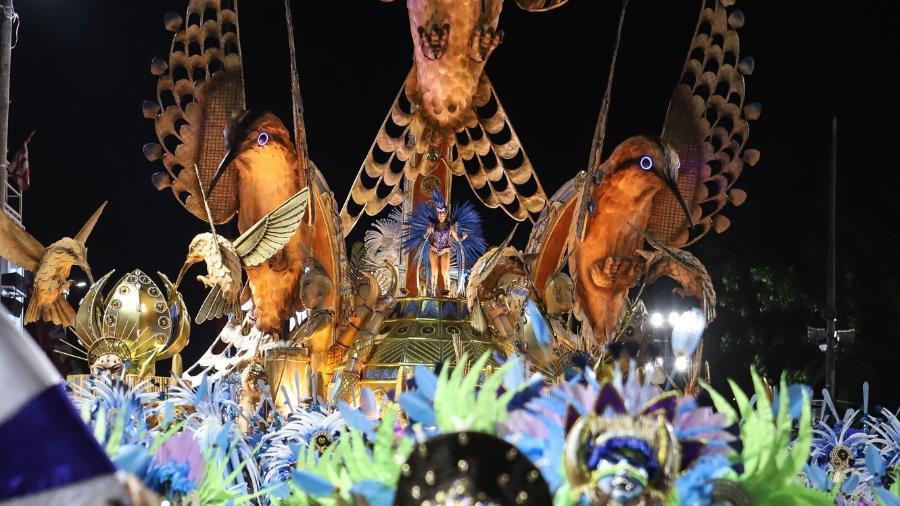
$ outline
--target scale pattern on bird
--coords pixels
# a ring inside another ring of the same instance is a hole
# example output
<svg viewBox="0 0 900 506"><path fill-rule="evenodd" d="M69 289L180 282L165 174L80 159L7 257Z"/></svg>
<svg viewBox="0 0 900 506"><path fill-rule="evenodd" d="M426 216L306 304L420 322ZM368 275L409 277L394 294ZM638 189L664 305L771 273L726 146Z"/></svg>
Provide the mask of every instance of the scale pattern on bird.
<svg viewBox="0 0 900 506"><path fill-rule="evenodd" d="M245 109L244 90L236 0L190 0L187 10L187 26L182 29L183 19L172 12L166 16L166 29L175 32L168 61L156 57L151 64L151 72L159 77L156 101L144 101L143 116L153 120L159 142L144 145L144 154L150 162L161 159L166 171L154 174L153 183L159 189L171 188L177 200L196 217L207 220L198 185L208 185L217 165L224 155L226 146L222 133L233 112ZM228 222L237 211L236 172L224 175L208 199L214 220L218 224ZM203 181L198 181L193 168L196 163Z"/></svg>
<svg viewBox="0 0 900 506"><path fill-rule="evenodd" d="M341 211L344 232L349 233L362 214L376 215L388 205L400 205L418 175L431 173L437 163L446 163L454 175L465 175L474 192L485 205L492 208L500 207L515 220L521 221L540 211L546 203L546 196L534 170L488 78L483 72L485 62L502 37L502 31L496 29L503 1L478 2L470 0L418 0L408 2L410 21L414 44L414 66L400 90L369 151Z"/></svg>
<svg viewBox="0 0 900 506"><path fill-rule="evenodd" d="M732 187L746 163L753 167L759 159L759 151L745 148L749 135L748 121L759 118L761 107L758 103L745 104L744 76L753 73L754 61L751 57L740 58L740 45L737 30L745 24L744 13L738 9L727 10L735 1L717 0L704 0L695 32L680 79L670 102L661 137L677 151L682 163L679 172L678 187L690 207L695 226L690 232L683 213L671 192L661 192L656 196L648 233L670 246L681 247L695 242L712 229L723 233L730 225L730 221L720 212L729 201L737 207L746 200L746 192Z"/></svg>

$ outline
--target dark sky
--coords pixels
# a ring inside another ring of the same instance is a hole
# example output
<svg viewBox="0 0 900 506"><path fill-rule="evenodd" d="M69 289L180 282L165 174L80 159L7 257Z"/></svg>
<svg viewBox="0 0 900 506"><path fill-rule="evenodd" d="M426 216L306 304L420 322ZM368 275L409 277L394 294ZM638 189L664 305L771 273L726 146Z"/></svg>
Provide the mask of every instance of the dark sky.
<svg viewBox="0 0 900 506"><path fill-rule="evenodd" d="M795 274L819 306L788 321L800 340L807 324L820 324L815 313L824 300L826 197L831 115L840 117L839 266L845 307L840 317L860 324L859 362L844 365L841 374L853 388L864 379L873 379L873 396L885 395L900 348L894 315L900 314L900 287L893 269L896 262L895 190L899 182L896 151L896 82L886 76L896 73L898 5L892 1L867 2L863 8L828 11L809 2L739 1L748 21L740 32L742 53L756 58L756 72L747 79L748 100L763 103L762 119L752 124L749 145L762 151L761 163L745 170L737 185L750 193L746 205L726 211L734 224L724 235L707 237L693 251L702 259L706 250L747 260L740 265L769 265ZM161 26L165 11L184 13L186 1L19 0L15 5L22 18L18 44L13 51L10 153L31 129L38 130L31 145L32 189L26 194L25 224L41 242L73 234L102 200L111 202L88 244L92 268L98 276L111 269L177 272L191 237L205 228L182 209L168 191L157 192L149 177L162 166L145 161L141 145L156 141L151 121L141 117L141 101L155 97L156 79L148 72L151 57L167 55L172 35ZM609 61L620 2L607 0L576 0L549 14L527 14L508 0L500 22L506 38L490 59L486 70L549 194L585 166ZM411 63L411 43L404 1L355 0L340 2L293 2L299 66L311 154L341 203ZM607 148L632 135L658 133L696 23L699 2L692 0L630 0L610 118ZM253 0L240 3L240 25L248 105L273 111L290 123L288 58L281 0ZM484 211L491 239L497 243L513 224L500 211ZM185 362L202 351L213 331L210 324L196 329ZM189 309L196 310L202 297L198 284L188 280L184 287ZM810 345L786 364L802 367L816 357ZM713 363L714 375L741 374ZM529 227L520 227L517 244L522 247ZM719 266L708 265L715 277Z"/></svg>

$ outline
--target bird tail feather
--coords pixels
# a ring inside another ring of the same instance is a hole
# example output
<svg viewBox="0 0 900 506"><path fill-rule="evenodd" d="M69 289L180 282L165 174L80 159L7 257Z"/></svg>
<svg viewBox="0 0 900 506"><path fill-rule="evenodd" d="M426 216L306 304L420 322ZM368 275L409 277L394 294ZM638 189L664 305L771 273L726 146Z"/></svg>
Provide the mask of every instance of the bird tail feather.
<svg viewBox="0 0 900 506"><path fill-rule="evenodd" d="M40 318L41 311L36 302L36 298L32 296L27 307L25 315L24 324L29 324L36 321Z"/></svg>
<svg viewBox="0 0 900 506"><path fill-rule="evenodd" d="M27 324L40 320L47 321L58 325L73 326L76 314L73 308L64 297L60 296L51 304L45 307L41 307L33 296L26 311L24 323Z"/></svg>

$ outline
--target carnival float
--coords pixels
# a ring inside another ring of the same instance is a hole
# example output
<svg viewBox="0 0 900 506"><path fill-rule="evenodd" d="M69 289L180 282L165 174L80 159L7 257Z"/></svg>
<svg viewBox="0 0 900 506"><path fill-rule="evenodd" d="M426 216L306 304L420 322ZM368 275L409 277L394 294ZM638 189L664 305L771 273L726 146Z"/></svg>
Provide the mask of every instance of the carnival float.
<svg viewBox="0 0 900 506"><path fill-rule="evenodd" d="M703 328L717 316L714 283L700 259L685 249L730 227L724 208L743 204L747 194L735 186L742 171L761 157L749 144L749 123L760 116L760 105L746 100L745 78L753 73L754 60L741 54L738 32L745 19L732 0L704 0L662 125L651 124L615 147L604 145L615 65L627 3L622 8L609 77L586 167L559 188L545 190L484 68L504 36L499 23L503 7L539 12L566 7L567 0L407 1L414 60L346 196L335 195L319 167L309 158L289 1L285 1L293 104L291 124L245 100L244 79L237 0L189 0L185 14L166 14L164 27L174 33L168 57L152 59L157 96L142 105L159 138L142 149L157 169L151 183L170 193L198 225L179 272L155 273L152 265L93 278L86 245L105 208L102 204L78 233L45 246L8 214L0 212L0 257L36 274L25 318L65 326L78 340L65 353L84 361L89 373L60 378L28 337L2 317L3 352L16 366L0 371L0 385L21 385L1 404L3 427L27 418L38 420L16 436L37 441L34 448L4 448L0 500L16 504L535 504L653 505L658 504L900 504L900 419L888 409L838 410L828 397L813 410L813 390L749 370L726 373L752 376L754 391L715 392L703 354ZM640 294L664 276L697 308L673 317L671 334L661 350ZM211 320L224 325L195 364L181 361L193 328ZM485 238L479 206L502 209L509 218L507 238ZM76 264L92 277L78 308L65 301ZM208 293L199 307L187 307L178 289L187 283L200 283ZM516 228L531 228L524 251L512 245ZM450 194L455 177L466 178L472 194ZM348 245L344 237L363 226L365 240ZM29 455L56 451L50 465ZM163 360L172 374L157 374Z"/></svg>

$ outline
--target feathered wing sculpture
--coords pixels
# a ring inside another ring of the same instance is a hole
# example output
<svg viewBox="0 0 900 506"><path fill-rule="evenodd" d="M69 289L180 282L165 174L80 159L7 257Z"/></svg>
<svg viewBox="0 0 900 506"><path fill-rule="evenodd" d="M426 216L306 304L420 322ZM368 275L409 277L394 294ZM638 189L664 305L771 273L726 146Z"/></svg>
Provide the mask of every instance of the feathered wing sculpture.
<svg viewBox="0 0 900 506"><path fill-rule="evenodd" d="M366 254L373 263L380 264L387 262L396 265L400 263L403 234L403 222L402 211L398 208L393 208L387 217L376 220L365 234L364 239Z"/></svg>
<svg viewBox="0 0 900 506"><path fill-rule="evenodd" d="M68 279L72 266L79 265L93 284L93 279L87 259L87 248L85 244L106 205L105 201L93 214L74 237L65 237L45 247L8 216L5 211L0 210L0 258L4 258L34 273L35 275L33 290L25 315L24 323L29 323L39 320L49 321L55 324L69 326L74 325L75 311L66 300L66 293L73 282Z"/></svg>
<svg viewBox="0 0 900 506"><path fill-rule="evenodd" d="M203 302L195 320L198 324L208 320L218 318L228 313L236 315L240 315L241 268L253 267L266 261L282 249L296 232L306 211L309 198L309 188L304 188L265 216L232 242L213 232L200 234L193 239L189 248L188 257L176 281L178 285L189 266L203 260L207 266L208 276L198 276L198 280L212 289Z"/></svg>
<svg viewBox="0 0 900 506"><path fill-rule="evenodd" d="M737 31L745 22L744 13L738 9L729 10L725 7L735 3L717 0L713 2L703 2L697 26L680 79L671 99L662 132L662 138L676 150L681 161L678 177L678 186L690 208L695 228L688 230L687 220L671 192L661 192L655 197L648 232L670 246L681 247L695 242L712 229L723 233L731 224L720 212L728 202L738 207L746 200L746 192L732 188L745 164L756 165L760 155L758 150L745 148L749 135L748 121L759 118L761 107L758 103L745 104L744 76L753 74L754 58L740 56L740 43Z"/></svg>
<svg viewBox="0 0 900 506"><path fill-rule="evenodd" d="M344 233L349 233L362 214L377 215L386 205L399 205L419 174L431 172L439 163L445 163L454 175L464 175L480 200L490 208L500 207L515 220L522 221L543 208L546 196L534 170L489 80L483 71L486 61L502 39L502 31L497 28L503 2L410 0L407 4L414 47L414 65L401 88L366 157L341 211ZM527 10L544 10L565 2L559 0L523 1L519 4Z"/></svg>
<svg viewBox="0 0 900 506"><path fill-rule="evenodd" d="M471 125L462 125L453 135L448 155L445 159L454 175L465 176L473 190L485 206L492 208L501 207L509 216L518 221L528 219L530 213L538 213L545 206L546 196L534 170L489 80L484 76L478 88ZM407 94L409 77L397 97L366 157L341 211L344 232L348 234L363 213L372 216L380 212L388 205L400 205L405 197L404 188L413 183L420 173L428 173L425 167L435 163L435 151L429 151L429 142L415 140L432 135L417 111L416 103Z"/></svg>
<svg viewBox="0 0 900 506"><path fill-rule="evenodd" d="M153 120L159 142L144 145L144 153L149 161L162 160L165 171L154 174L153 182L157 189L170 188L177 199L190 213L202 220L207 220L198 185L207 186L225 153L226 145L222 133L233 113L245 109L244 88L240 44L238 33L237 0L190 0L187 10L187 25L179 15L171 13L166 16L166 28L175 33L167 62L159 57L151 62L151 72L159 78L156 101L144 101L143 116ZM218 224L230 221L237 209L236 172L224 174L209 199L214 222ZM192 169L195 164L199 167L200 180Z"/></svg>

